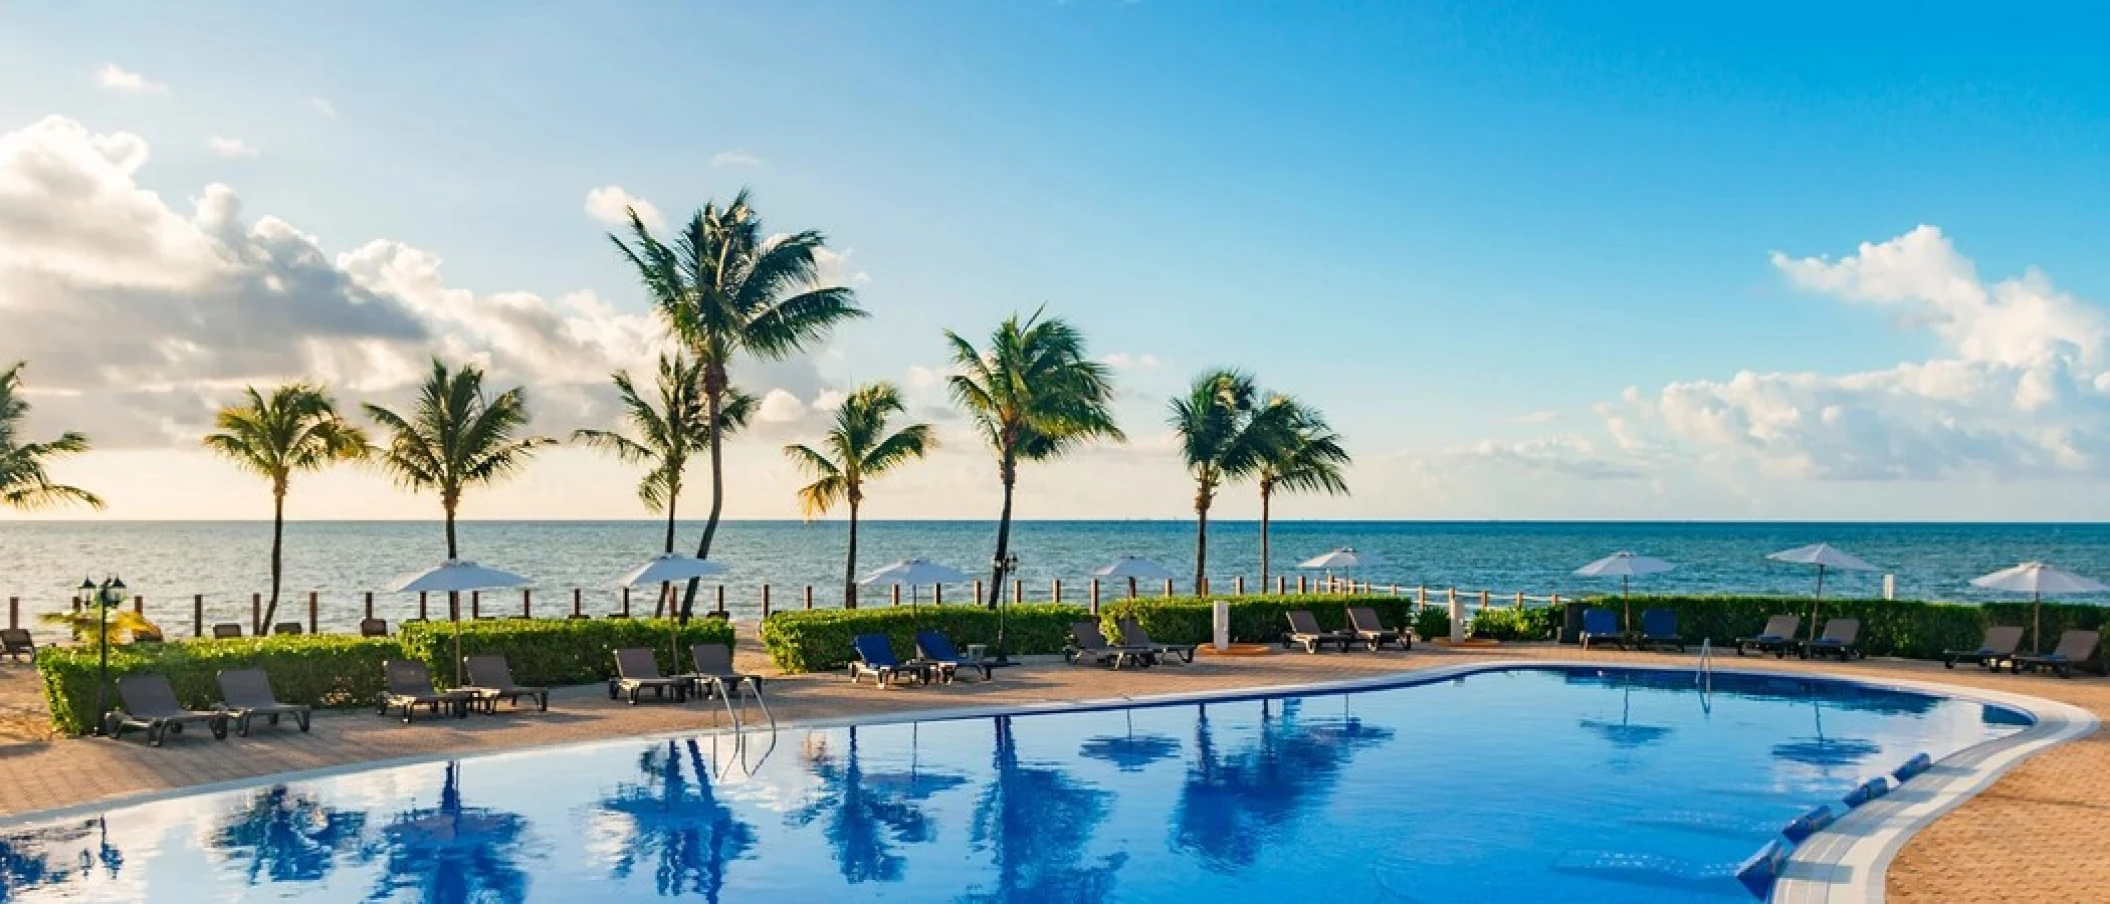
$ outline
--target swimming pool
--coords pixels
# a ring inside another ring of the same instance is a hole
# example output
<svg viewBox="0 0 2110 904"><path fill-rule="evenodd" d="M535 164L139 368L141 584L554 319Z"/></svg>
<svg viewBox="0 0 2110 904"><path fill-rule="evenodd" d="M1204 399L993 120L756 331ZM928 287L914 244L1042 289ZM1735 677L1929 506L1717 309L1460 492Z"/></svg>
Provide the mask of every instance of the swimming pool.
<svg viewBox="0 0 2110 904"><path fill-rule="evenodd" d="M1799 678L1715 675L1711 695L1698 692L1690 672L1514 666L1389 688L1040 713L605 743L380 769L139 804L85 817L0 830L0 901L361 901L486 902L685 899L734 902L927 901L1105 902L1345 901L1752 901L1730 869L1776 835L1786 821L1926 752L1937 758L2022 730L2031 718L2003 706L1901 690Z"/></svg>

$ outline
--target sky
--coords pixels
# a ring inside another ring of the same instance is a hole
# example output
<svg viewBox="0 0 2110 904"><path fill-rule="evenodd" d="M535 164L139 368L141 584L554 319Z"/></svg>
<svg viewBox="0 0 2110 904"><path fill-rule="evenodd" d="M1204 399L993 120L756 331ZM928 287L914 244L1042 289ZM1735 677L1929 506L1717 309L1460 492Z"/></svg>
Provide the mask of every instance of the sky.
<svg viewBox="0 0 2110 904"><path fill-rule="evenodd" d="M992 461L945 395L944 329L982 338L1006 315L1041 308L1076 323L1117 376L1126 442L1025 470L1017 510L1023 518L1186 518L1193 497L1165 422L1166 402L1202 369L1234 365L1323 409L1354 452L1350 497L1282 500L1282 518L2095 520L2110 500L2110 168L2110 59L2097 46L2110 12L2086 5L1772 4L1735 9L1652 3L927 2L250 8L8 3L0 18L0 361L26 360L30 437L81 429L97 446L56 473L109 499L109 509L0 517L248 518L269 516L266 486L198 448L214 411L246 386L318 379L347 404L400 402L431 356L486 365L497 385L525 385L540 433L613 423L608 373L646 368L666 339L606 234L627 204L664 223L749 187L770 229L827 234L826 279L854 288L871 315L803 357L737 366L735 379L765 400L760 421L729 450L729 517L796 518L797 474L779 447L815 438L844 391L874 379L896 382L942 441L932 459L873 485L865 518L993 518L1000 500ZM644 518L630 469L582 448L554 448L512 482L470 494L470 518ZM288 503L294 518L429 518L439 507L366 468L300 478ZM1216 516L1253 517L1255 490L1224 490Z"/></svg>

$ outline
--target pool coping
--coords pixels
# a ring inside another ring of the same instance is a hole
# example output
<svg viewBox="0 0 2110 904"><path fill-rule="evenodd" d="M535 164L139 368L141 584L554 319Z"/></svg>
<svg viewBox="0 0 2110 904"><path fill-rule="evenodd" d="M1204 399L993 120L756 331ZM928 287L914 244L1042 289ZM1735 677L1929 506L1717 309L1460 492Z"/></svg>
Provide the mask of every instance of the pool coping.
<svg viewBox="0 0 2110 904"><path fill-rule="evenodd" d="M1716 673L1765 678L1809 678L2000 705L2027 712L2036 722L2019 732L1958 751L1888 796L1854 809L1795 849L1769 900L1781 904L1878 904L1884 900L1886 867L1913 834L1963 803L2031 756L2096 731L2100 720L2080 707L2028 695L1908 679L1809 671L1746 670L1730 667ZM1358 678L1242 688L929 709L784 721L771 728L704 727L495 750L423 754L262 775L120 796L86 803L0 816L0 831L37 826L148 804L379 770L456 761L494 761L519 756L718 736L770 736L772 748L779 732L1088 711L1141 706L1170 706L1411 687L1491 672L1520 669L1564 669L1690 673L1691 667L1563 659L1501 659L1452 664Z"/></svg>

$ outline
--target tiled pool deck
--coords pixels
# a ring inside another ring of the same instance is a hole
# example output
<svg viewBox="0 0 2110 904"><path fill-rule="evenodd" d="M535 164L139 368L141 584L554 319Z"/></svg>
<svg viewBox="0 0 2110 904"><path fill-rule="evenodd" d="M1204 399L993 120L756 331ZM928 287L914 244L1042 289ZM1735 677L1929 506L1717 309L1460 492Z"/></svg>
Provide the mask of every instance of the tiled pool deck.
<svg viewBox="0 0 2110 904"><path fill-rule="evenodd" d="M24 740L18 725L43 711L33 670L25 665L0 665L0 719L13 715L14 725L0 721L0 817L105 799L364 762L498 750L723 726L723 712L702 706L627 705L609 701L599 688L565 688L552 697L550 713L422 721L407 726L368 711L320 715L311 734L261 727L255 737L212 741L204 731L187 734L158 750L130 740ZM1890 867L1886 899L1895 902L2093 900L2110 887L2110 838L2099 822L2110 813L2110 734L2099 732L2037 756L2010 772L1983 793L1914 836ZM1255 657L1200 657L1193 665L1113 672L1043 660L1000 672L995 682L880 691L867 683L852 687L838 674L784 677L770 682L771 705L781 721L1215 691L1370 678L1392 672L1475 661L1575 659L1584 656L1572 647L1530 644L1461 649L1418 647L1413 653L1277 654ZM1905 679L2027 694L2067 702L2110 720L2110 680L2086 676L2070 680L1943 669L1937 664L1890 660L1822 664L1732 657L1718 660L1720 667L1821 673L1875 680ZM1644 664L1690 663L1690 657L1591 651L1587 659ZM768 673L758 654L742 651L741 667Z"/></svg>

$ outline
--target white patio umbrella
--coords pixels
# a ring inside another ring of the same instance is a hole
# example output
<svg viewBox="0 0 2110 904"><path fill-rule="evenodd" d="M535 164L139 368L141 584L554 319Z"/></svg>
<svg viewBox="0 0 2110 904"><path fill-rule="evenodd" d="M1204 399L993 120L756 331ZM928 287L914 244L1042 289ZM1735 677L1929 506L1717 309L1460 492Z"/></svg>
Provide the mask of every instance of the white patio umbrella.
<svg viewBox="0 0 2110 904"><path fill-rule="evenodd" d="M1328 584L1332 585L1333 571L1373 567L1383 564L1381 559L1372 553L1359 551L1352 547L1341 547L1302 562L1296 566L1301 569L1322 569L1326 571Z"/></svg>
<svg viewBox="0 0 2110 904"><path fill-rule="evenodd" d="M1859 571L1878 571L1877 567L1857 557L1824 543L1819 543L1774 553L1767 556L1769 560L1814 566L1816 570L1816 591L1812 606L1809 630L1811 639L1815 640L1818 635L1818 616L1826 568Z"/></svg>
<svg viewBox="0 0 2110 904"><path fill-rule="evenodd" d="M1573 574L1586 577L1620 577L1622 581L1622 597L1625 602L1624 629L1631 630L1630 578L1665 572L1675 567L1672 563L1656 558L1639 555L1630 551L1620 551L1579 568Z"/></svg>
<svg viewBox="0 0 2110 904"><path fill-rule="evenodd" d="M963 583L969 580L963 573L949 567L920 558L911 558L898 561L874 571L858 581L860 586L877 585L906 585L911 588L912 608L919 600L915 589L923 585L934 585L946 583Z"/></svg>
<svg viewBox="0 0 2110 904"><path fill-rule="evenodd" d="M1127 579L1131 598L1137 596L1137 584L1139 580L1161 581L1175 579L1175 575L1167 569L1147 559L1135 556L1122 556L1111 563L1090 570L1087 575L1096 579Z"/></svg>
<svg viewBox="0 0 2110 904"><path fill-rule="evenodd" d="M661 553L620 575L613 583L621 588L658 584L664 585L724 573L730 569L722 564L676 553ZM669 611L670 651L677 666L681 662L679 637L680 621L677 613ZM661 601L670 604L671 600Z"/></svg>
<svg viewBox="0 0 2110 904"><path fill-rule="evenodd" d="M454 658L457 686L463 681L460 621L459 592L516 587L532 583L529 579L513 573L478 565L473 561L450 559L434 567L400 576L389 588L394 592L449 592L449 617L454 626Z"/></svg>
<svg viewBox="0 0 2110 904"><path fill-rule="evenodd" d="M2018 593L2030 593L2032 598L2032 644L2035 652L2042 652L2040 611L2042 594L2095 593L2110 591L2110 587L2100 582L2065 571L2041 562L2026 562L2013 567L1972 579L1970 583L1979 588Z"/></svg>

